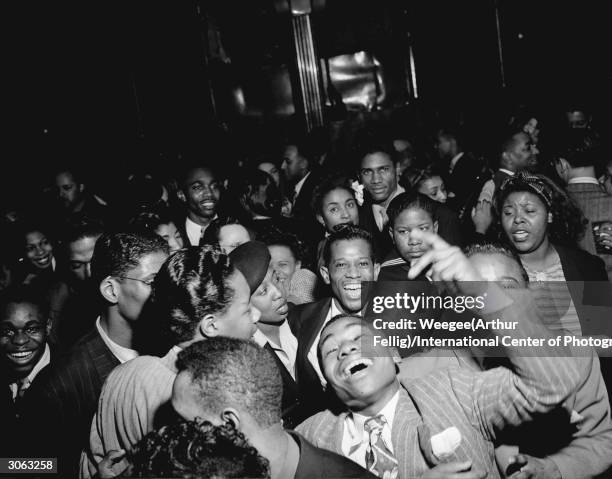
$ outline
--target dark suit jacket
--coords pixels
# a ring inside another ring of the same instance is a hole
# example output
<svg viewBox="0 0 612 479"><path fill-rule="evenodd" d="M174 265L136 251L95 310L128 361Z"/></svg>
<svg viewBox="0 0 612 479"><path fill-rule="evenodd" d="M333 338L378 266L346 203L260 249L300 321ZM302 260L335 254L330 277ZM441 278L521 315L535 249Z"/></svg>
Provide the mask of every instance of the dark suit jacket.
<svg viewBox="0 0 612 479"><path fill-rule="evenodd" d="M24 419L31 431L37 431L33 436L34 440L28 451L30 456L47 457L58 457L58 472L63 477L77 477L81 450L88 444L91 422L97 407L98 399L105 379L119 362L103 341L95 327L76 343L72 349L54 364L47 367L37 376L24 400Z"/></svg>
<svg viewBox="0 0 612 479"><path fill-rule="evenodd" d="M482 187L484 170L483 166L483 162L470 153L465 152L455 165L451 173L446 176L445 181L448 190L453 192L456 195L452 202L457 206L457 210L461 209L468 201L472 195L480 190L479 186Z"/></svg>
<svg viewBox="0 0 612 479"><path fill-rule="evenodd" d="M324 323L330 308L332 299L328 297L316 302L296 306L290 310L288 319L298 340L298 347L296 361L296 377L299 390L304 402L308 415L313 414L328 407L330 398L323 389L318 375L308 358L308 353Z"/></svg>
<svg viewBox="0 0 612 479"><path fill-rule="evenodd" d="M26 390L24 398L13 401L11 390L9 386L14 380L9 372L4 366L0 366L0 427L2 432L0 434L0 457L17 457L27 452L27 442L32 434L36 434L37 430L26 430L22 424L22 412L24 399L29 395L31 389ZM56 354L54 349L51 347L51 362L55 358Z"/></svg>
<svg viewBox="0 0 612 479"><path fill-rule="evenodd" d="M612 221L612 197L606 192L602 186L589 183L576 183L567 185L567 191L580 207L588 222L584 237L580 243L580 247L591 254L597 254L596 246L592 228L594 222L607 221ZM599 255L605 264L609 279L612 279L612 254L606 254L604 253Z"/></svg>
<svg viewBox="0 0 612 479"><path fill-rule="evenodd" d="M555 244L554 247L560 258L563 271L566 281L607 281L608 278L604 262L598 257L579 249L575 249Z"/></svg>
<svg viewBox="0 0 612 479"><path fill-rule="evenodd" d="M293 431L288 431L298 444L300 451L300 457L294 479L317 479L340 478L345 479L352 478L375 479L376 476L362 468L351 460L327 450L314 446L298 433Z"/></svg>
<svg viewBox="0 0 612 479"><path fill-rule="evenodd" d="M359 209L359 226L363 229L367 231L372 235L374 248L376 257L380 263L386 257L393 248L393 242L386 228L385 227L381 233L379 230L375 220L371 201L366 197L363 204Z"/></svg>
<svg viewBox="0 0 612 479"><path fill-rule="evenodd" d="M294 218L315 219L312 207L313 192L320 180L320 175L315 171L311 171L301 188L299 193L293 202L292 214Z"/></svg>

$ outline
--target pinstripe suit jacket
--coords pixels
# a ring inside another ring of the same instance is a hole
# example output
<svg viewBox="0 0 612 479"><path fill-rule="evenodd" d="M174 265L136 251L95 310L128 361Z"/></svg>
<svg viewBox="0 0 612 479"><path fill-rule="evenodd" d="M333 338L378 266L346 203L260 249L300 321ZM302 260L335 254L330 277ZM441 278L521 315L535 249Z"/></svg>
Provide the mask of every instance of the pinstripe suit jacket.
<svg viewBox="0 0 612 479"><path fill-rule="evenodd" d="M557 357L545 346L538 350L543 357L525 357L519 352L507 349L514 371L501 367L482 372L459 368L439 370L406 384L401 392L392 427L392 440L394 452L398 460L400 479L419 478L426 470L441 462L432 454L430 438L454 426L460 431L462 439L457 449L446 460L472 461L473 468L486 472L489 478L500 478L494 459L493 443L502 429L531 421L538 414L546 413L562 403L575 389L580 378L576 360L571 357ZM295 428L316 446L342 454L341 447L347 411L336 413L326 409ZM542 327L524 318L533 318L533 303L528 300L528 293L517 291L510 306L494 315L505 321L518 321L517 331L524 337L547 337Z"/></svg>
<svg viewBox="0 0 612 479"><path fill-rule="evenodd" d="M580 247L590 253L596 255L596 251L595 242L592 229L592 223L600 221L612 221L612 197L599 185L587 183L576 183L567 185L567 190L570 196L575 200L582 210L588 222L584 237L580 242ZM612 255L603 254L599 256L604 261L609 280L612 280Z"/></svg>
<svg viewBox="0 0 612 479"><path fill-rule="evenodd" d="M63 477L77 477L80 452L88 443L91 421L96 410L99 396L105 379L119 362L108 348L95 328L77 342L69 352L54 364L47 367L37 376L26 396L25 420L34 433L36 443L33 447L39 457L58 457L58 472Z"/></svg>

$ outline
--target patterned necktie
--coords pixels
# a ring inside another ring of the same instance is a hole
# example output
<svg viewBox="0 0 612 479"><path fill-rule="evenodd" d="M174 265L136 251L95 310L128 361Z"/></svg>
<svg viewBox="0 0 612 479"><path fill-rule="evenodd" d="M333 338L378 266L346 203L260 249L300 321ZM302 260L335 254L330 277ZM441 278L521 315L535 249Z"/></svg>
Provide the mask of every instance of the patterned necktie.
<svg viewBox="0 0 612 479"><path fill-rule="evenodd" d="M398 475L398 461L384 441L382 437L383 428L387 422L383 415L378 415L367 420L364 425L364 429L369 435L369 443L366 452L366 469L375 474L382 479L396 479Z"/></svg>
<svg viewBox="0 0 612 479"><path fill-rule="evenodd" d="M384 207L380 205L373 205L374 217L378 229L382 232L389 220Z"/></svg>

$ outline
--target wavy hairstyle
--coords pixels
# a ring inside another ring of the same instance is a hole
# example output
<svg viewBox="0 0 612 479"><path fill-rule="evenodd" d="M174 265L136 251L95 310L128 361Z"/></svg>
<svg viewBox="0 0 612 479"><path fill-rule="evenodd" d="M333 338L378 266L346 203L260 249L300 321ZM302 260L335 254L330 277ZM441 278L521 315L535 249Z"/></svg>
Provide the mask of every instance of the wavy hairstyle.
<svg viewBox="0 0 612 479"><path fill-rule="evenodd" d="M235 270L228 256L215 246L185 248L174 253L163 265L157 274L153 283L151 302L168 338L174 345L192 339L201 320L206 314L222 314L232 302L234 291L227 281Z"/></svg>

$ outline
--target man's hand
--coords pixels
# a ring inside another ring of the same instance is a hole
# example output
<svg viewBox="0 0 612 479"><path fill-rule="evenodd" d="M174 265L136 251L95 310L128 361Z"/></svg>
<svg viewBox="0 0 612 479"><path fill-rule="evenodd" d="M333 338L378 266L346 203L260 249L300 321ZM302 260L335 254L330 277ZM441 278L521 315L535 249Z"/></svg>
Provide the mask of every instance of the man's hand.
<svg viewBox="0 0 612 479"><path fill-rule="evenodd" d="M437 235L429 232L418 231L411 234L431 248L413 263L408 274L408 279L414 279L431 264L431 279L435 281L444 282L448 290L452 293L457 293L474 296L482 293L484 283L483 279L458 247L450 245Z"/></svg>
<svg viewBox="0 0 612 479"><path fill-rule="evenodd" d="M471 467L472 466L471 461L461 462L456 461L437 465L422 475L420 479L481 479L486 477L486 472L482 471L472 470Z"/></svg>
<svg viewBox="0 0 612 479"><path fill-rule="evenodd" d="M125 457L127 451L123 450L111 450L106 454L102 460L97 466L98 473L97 477L100 479L112 479L117 477L124 472L127 467L127 463L120 464Z"/></svg>
<svg viewBox="0 0 612 479"><path fill-rule="evenodd" d="M555 463L551 460L547 458L542 459L524 454L520 454L510 457L508 469L517 471L508 476L508 479L561 479L561 475Z"/></svg>
<svg viewBox="0 0 612 479"><path fill-rule="evenodd" d="M484 200L480 200L476 205L471 212L471 217L477 233L484 234L486 233L493 221L493 208L491 202Z"/></svg>

